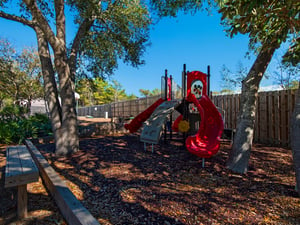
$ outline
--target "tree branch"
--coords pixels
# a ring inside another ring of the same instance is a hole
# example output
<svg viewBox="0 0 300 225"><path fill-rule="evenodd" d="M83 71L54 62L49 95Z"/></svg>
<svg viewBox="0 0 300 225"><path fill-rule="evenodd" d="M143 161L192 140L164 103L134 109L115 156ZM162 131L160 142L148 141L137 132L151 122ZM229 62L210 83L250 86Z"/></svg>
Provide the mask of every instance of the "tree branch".
<svg viewBox="0 0 300 225"><path fill-rule="evenodd" d="M76 69L76 64L77 54L79 50L80 44L81 41L88 31L89 31L93 24L95 20L96 19L92 19L86 18L81 24L77 32L71 47L71 50L69 60L69 65L71 73L72 79L76 78L75 77Z"/></svg>
<svg viewBox="0 0 300 225"><path fill-rule="evenodd" d="M42 30L50 44L54 49L55 47L59 42L56 38L56 37L49 24L47 20L37 5L36 0L23 0L23 1L31 12L33 19L37 21L39 25L39 28Z"/></svg>
<svg viewBox="0 0 300 225"><path fill-rule="evenodd" d="M55 6L56 18L56 35L58 39L63 40L66 42L65 29L65 22L64 5L64 0L55 0L54 2Z"/></svg>
<svg viewBox="0 0 300 225"><path fill-rule="evenodd" d="M34 23L34 22L18 16L14 15L8 14L2 11L0 11L0 17L4 18L5 19L21 23L28 26L32 28L36 25L38 25Z"/></svg>

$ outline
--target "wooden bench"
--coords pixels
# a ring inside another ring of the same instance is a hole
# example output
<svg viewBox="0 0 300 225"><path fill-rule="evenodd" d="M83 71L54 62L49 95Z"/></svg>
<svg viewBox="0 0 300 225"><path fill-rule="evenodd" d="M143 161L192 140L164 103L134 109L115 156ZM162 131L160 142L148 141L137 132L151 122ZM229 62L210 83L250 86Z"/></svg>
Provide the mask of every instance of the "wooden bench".
<svg viewBox="0 0 300 225"><path fill-rule="evenodd" d="M27 184L38 181L39 177L39 173L38 169L33 160L26 146L23 145L21 146L8 147L6 153L6 158L5 181L5 188L18 186L17 214L19 218L27 217Z"/></svg>

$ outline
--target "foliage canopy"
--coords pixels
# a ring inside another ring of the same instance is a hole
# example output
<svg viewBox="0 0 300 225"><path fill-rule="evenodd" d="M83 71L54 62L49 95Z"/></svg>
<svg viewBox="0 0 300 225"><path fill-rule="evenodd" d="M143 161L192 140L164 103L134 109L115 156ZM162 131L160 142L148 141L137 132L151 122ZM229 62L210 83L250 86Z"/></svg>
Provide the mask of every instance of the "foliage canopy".
<svg viewBox="0 0 300 225"><path fill-rule="evenodd" d="M41 81L41 71L40 62L37 53L34 49L28 48L24 49L22 53L18 53L8 41L4 39L0 39L0 93L3 98L9 98L16 102L24 100L30 101L36 98L43 98L44 94Z"/></svg>

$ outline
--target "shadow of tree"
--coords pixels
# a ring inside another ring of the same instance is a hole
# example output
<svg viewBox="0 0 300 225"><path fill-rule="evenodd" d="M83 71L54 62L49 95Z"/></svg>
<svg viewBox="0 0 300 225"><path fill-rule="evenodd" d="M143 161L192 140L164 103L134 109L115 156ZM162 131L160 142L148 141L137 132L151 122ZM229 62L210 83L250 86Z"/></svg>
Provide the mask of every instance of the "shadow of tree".
<svg viewBox="0 0 300 225"><path fill-rule="evenodd" d="M105 224L197 224L224 223L228 224L245 223L258 223L263 221L266 215L271 214L274 210L278 210L278 214L284 222L291 219L285 217L280 206L281 197L293 198L296 194L292 186L279 179L275 181L270 173L272 169L276 172L275 177L282 175L274 163L278 158L273 158L255 150L250 172L246 175L233 174L224 167L229 149L228 145L223 145L219 154L206 161L205 168L202 168L201 160L183 149L182 144L174 141L154 146L154 153L151 153L151 149L144 150L143 144L139 142L137 135L126 135L117 137L112 136L84 139L80 141L80 150L71 157L55 158L53 145L44 145L38 146L44 155L50 160L51 164L58 173L67 179L69 188L80 198L84 206L101 222ZM291 180L293 170L291 162L287 160L284 165L288 176ZM273 162L273 166L269 168L264 165ZM297 220L291 214L292 219Z"/></svg>

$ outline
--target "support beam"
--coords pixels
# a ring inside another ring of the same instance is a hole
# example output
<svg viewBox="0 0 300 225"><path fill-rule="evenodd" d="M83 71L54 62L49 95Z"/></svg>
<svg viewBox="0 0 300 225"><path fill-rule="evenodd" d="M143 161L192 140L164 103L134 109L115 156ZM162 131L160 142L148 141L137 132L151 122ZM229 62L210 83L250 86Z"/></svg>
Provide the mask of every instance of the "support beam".
<svg viewBox="0 0 300 225"><path fill-rule="evenodd" d="M27 194L27 184L23 184L18 186L18 201L17 214L19 219L26 218L27 216L27 203L28 199Z"/></svg>

